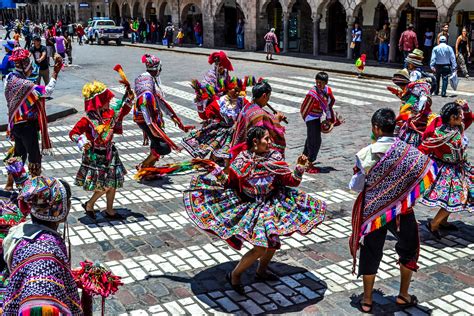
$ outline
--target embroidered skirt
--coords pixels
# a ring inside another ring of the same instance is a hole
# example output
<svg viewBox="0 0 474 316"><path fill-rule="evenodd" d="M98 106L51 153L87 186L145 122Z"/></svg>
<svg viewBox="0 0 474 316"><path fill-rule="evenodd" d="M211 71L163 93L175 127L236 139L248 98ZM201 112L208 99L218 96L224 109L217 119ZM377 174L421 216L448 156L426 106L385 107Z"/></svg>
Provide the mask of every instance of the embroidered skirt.
<svg viewBox="0 0 474 316"><path fill-rule="evenodd" d="M266 42L265 47L265 53L273 54L275 51L273 42Z"/></svg>
<svg viewBox="0 0 474 316"><path fill-rule="evenodd" d="M108 158L107 150L95 149L83 154L82 163L76 176L75 185L81 186L86 191L101 191L110 188L122 188L124 181L124 177L127 173L125 168L120 159L117 149L113 146Z"/></svg>
<svg viewBox="0 0 474 316"><path fill-rule="evenodd" d="M225 124L217 122L211 122L199 130L191 132L190 134L181 141L181 145L186 149L193 158L204 158L211 154L215 157L221 159L225 159L230 158L229 151L233 135L233 128L225 125Z"/></svg>
<svg viewBox="0 0 474 316"><path fill-rule="evenodd" d="M438 160L436 160L439 170L434 183L425 193L421 203L431 207L441 207L445 209L449 212L469 211L470 212L474 211L474 168L467 162L456 164L448 164Z"/></svg>
<svg viewBox="0 0 474 316"><path fill-rule="evenodd" d="M191 219L199 228L216 235L225 240L235 249L241 249L243 241L247 241L253 245L268 248L279 249L281 245L279 236L286 236L294 233L307 234L324 220L326 207L325 203L295 189L283 187L272 192L265 200L260 202L252 199L242 198L232 189L216 188L220 185L208 179L201 181L202 177L196 177L192 180L190 190L184 193L184 204L187 212Z"/></svg>

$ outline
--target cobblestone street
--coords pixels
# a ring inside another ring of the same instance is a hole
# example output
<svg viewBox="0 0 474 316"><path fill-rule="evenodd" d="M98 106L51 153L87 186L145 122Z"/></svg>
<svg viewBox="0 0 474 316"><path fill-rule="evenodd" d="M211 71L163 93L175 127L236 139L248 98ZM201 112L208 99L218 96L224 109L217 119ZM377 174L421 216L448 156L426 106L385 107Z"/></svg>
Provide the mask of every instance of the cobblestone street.
<svg viewBox="0 0 474 316"><path fill-rule="evenodd" d="M351 274L352 262L347 241L351 231L351 213L356 194L348 189L356 152L370 142L370 117L376 109L386 106L398 111L399 101L385 88L391 81L329 73L329 82L336 99L336 109L345 119L345 124L324 135L319 160L322 173L305 175L300 188L328 204L326 221L306 236L296 234L282 239L282 248L276 254L269 268L282 278L277 282L255 282L253 268L243 278L246 294L242 296L231 290L224 276L250 247L246 244L240 252L235 250L219 239L201 231L190 221L184 209L182 198L193 174L188 173L165 177L160 180L139 183L134 179L135 165L146 157L149 149L142 145L142 133L129 114L124 123L124 134L115 136L115 144L128 171L124 187L117 192L115 206L126 219L122 221L110 221L100 214L95 224L86 216L81 206L90 196L79 187L73 187L73 204L69 218L70 240L72 247L73 267L85 259L100 262L122 277L125 285L105 303L105 315L166 315L189 314L193 315L229 313L234 314L293 313L298 314L353 315L359 313L355 305L363 291L362 280ZM118 84L118 76L112 69L118 62L122 65L130 81L145 70L139 59L146 52L159 56L164 64L161 78L166 98L186 124L198 125L200 120L193 102L194 94L189 84L191 79L202 77L209 67L207 57L129 47L75 45L75 66L65 69L60 75L53 98L47 104L75 106L79 113L51 123L49 129L56 156L43 158L44 175L60 177L72 185L81 161L81 152L67 136L73 125L83 114L82 84L95 79L105 82L120 99L124 89ZM421 234L420 270L414 274L411 290L422 303L417 307L399 311L395 303L399 285L399 272L393 238L389 237L376 283L374 313L402 315L472 315L474 308L474 218L465 212L450 218L461 230L444 236L440 241L434 240L425 227L426 220L434 216L435 211L418 204L415 210ZM270 103L288 117L286 159L293 165L302 151L306 135L306 127L299 113L299 106L313 82L316 71L236 60L232 62L237 76L252 75L268 79L273 88ZM474 106L474 92L448 90L448 98L433 97L433 109L438 112L443 104L458 97L465 98ZM166 132L178 143L184 135L170 120L166 120ZM192 158L183 151L165 156L159 163L177 162ZM11 145L2 132L0 151L6 152ZM0 177L2 186L6 180L6 171L2 167ZM94 307L99 316L101 304L98 299ZM99 200L97 208L105 209L105 200ZM466 134L473 138L472 128ZM470 158L474 156L471 143Z"/></svg>

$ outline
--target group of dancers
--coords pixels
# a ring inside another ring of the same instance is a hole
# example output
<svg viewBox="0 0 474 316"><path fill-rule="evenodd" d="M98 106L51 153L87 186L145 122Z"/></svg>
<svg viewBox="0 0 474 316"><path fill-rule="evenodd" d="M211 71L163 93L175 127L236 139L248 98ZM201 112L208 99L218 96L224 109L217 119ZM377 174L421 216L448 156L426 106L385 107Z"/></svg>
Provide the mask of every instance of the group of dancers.
<svg viewBox="0 0 474 316"><path fill-rule="evenodd" d="M82 206L87 216L96 220L95 202L104 194L108 203L103 216L113 219L123 218L113 208L115 191L123 186L126 171L114 142L114 135L123 133L122 121L132 110L134 121L143 132L144 143L149 145L149 156L137 165L137 178L144 180L189 168L197 171L184 195L184 208L196 226L225 240L233 248L240 249L245 241L253 246L226 276L226 280L237 293L245 295L245 288L240 276L258 261L255 279L262 281L276 281L279 277L269 269L269 263L281 245L280 236L309 233L325 219L326 203L297 189L305 172L318 173L317 158L322 139L321 133L327 133L345 121L334 111L335 98L328 84L330 76L323 72L316 74L315 80L301 106L301 118L307 126L307 137L304 149L292 169L285 159L287 117L271 108L272 87L266 79L249 76L239 78L232 76L233 66L226 54L220 50L208 56L211 68L202 80L192 79L191 84L196 94L195 105L202 121L200 127L185 125L167 101L161 86L162 61L154 55L145 54L141 60L147 70L135 79L133 88L120 65L115 67L125 88L124 96L118 102L106 85L96 80L83 86L85 113L68 134L82 152L82 161L74 183L93 195ZM426 224L428 229L437 239L443 238L440 231L458 229L447 219L451 213L474 210L474 173L466 155L467 139L465 132L474 118L466 101L458 100L445 104L439 115L431 112L430 81L410 73L418 70L414 66L395 73L393 81L398 88L389 88L401 101L399 115L389 108L379 108L371 118L373 143L358 152L350 188L360 193L354 205L350 246L355 272L357 252L360 248L358 276L363 275L364 294L359 304L361 312L372 312L372 292L376 275L382 256L387 230L396 237L401 275L400 291L396 303L402 307L417 305L418 299L408 293L412 272L417 270L419 247L418 227L413 206L418 199L428 206L441 208L436 216ZM18 197L2 205L0 224L4 237L10 228L15 232L14 242L6 236L8 250L4 246L6 276L13 271L16 277L5 292L3 306L5 315L17 315L20 310L38 305L46 310L49 304L67 315L77 315L79 307L75 295L57 285L55 278L66 269L68 260L63 239L43 236L57 230L58 223L66 220L70 205L70 190L67 184L41 175L41 153L37 134L40 130L43 154L53 149L48 136L44 99L54 91L55 79L46 87L36 85L28 79L33 60L27 51L17 48L11 55L17 69L7 77L5 92L9 110L9 136L15 145L6 161L8 169L20 192ZM48 246L36 248L27 254L48 261L46 270L44 264L27 264L28 270L21 273L21 261L12 257L18 244L24 247L38 242ZM177 145L166 133L165 114L187 135ZM160 163L162 157L184 149L194 158L190 161L168 164ZM26 285L29 275L45 276L48 272L55 276L40 278L45 287L54 289L46 292ZM35 229L21 232L26 215L31 215ZM55 78L61 67L62 59L56 56ZM245 91L251 87L252 97L248 98ZM61 260L57 260L58 244L61 251ZM23 167L28 160L29 176ZM419 55L410 54L407 62ZM13 189L13 182L6 189Z"/></svg>

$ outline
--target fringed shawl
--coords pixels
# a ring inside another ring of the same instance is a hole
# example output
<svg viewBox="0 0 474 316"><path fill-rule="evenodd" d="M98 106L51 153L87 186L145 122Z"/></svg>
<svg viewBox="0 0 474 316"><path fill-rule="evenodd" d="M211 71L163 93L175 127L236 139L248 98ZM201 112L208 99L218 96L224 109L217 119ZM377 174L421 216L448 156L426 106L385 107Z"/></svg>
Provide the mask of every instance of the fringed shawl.
<svg viewBox="0 0 474 316"><path fill-rule="evenodd" d="M357 251L365 236L394 220L398 215L409 214L416 201L430 186L436 177L437 167L435 163L415 148L397 139L392 146L381 159L367 174L365 187L354 204L352 218L352 234L350 238L350 248L354 261L353 272L355 268Z"/></svg>

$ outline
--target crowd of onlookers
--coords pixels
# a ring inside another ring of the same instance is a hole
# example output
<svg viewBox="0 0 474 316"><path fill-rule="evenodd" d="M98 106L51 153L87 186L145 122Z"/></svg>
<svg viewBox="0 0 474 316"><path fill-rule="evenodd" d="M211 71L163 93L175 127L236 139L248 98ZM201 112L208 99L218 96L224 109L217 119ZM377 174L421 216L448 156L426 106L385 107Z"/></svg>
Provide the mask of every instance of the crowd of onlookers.
<svg viewBox="0 0 474 316"><path fill-rule="evenodd" d="M404 61L411 52L415 49L423 50L425 63L430 66L432 59L432 52L435 47L441 44L440 40L443 35L446 40L442 43L448 47L450 37L448 24L443 25L441 31L437 34L428 27L423 34L416 34L413 24L409 24L407 28L401 35L398 41L398 48L402 56ZM457 66L463 76L468 77L468 66L471 62L471 40L469 37L467 28L463 27L460 35L458 35L452 49ZM374 59L381 63L388 62L390 38L390 29L388 24L384 24L382 28L376 31L372 45L372 54ZM353 55L353 59L357 59L361 54L361 46L363 39L362 34L362 30L359 24L355 22L352 32L352 39L351 46ZM445 51L450 50L446 47ZM422 39L420 44L419 39Z"/></svg>

